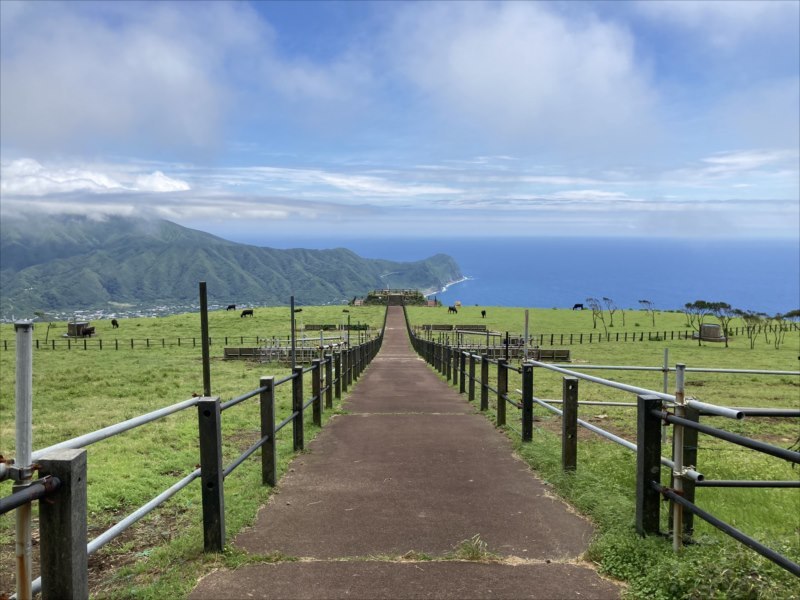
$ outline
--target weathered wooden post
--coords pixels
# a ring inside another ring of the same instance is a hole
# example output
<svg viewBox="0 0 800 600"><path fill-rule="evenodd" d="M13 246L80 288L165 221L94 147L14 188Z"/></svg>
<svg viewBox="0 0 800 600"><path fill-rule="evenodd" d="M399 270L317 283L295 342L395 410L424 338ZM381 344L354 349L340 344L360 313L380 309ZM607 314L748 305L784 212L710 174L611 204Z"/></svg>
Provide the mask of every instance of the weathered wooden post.
<svg viewBox="0 0 800 600"><path fill-rule="evenodd" d="M330 353L325 356L325 383L326 387L325 394L325 407L329 409L333 409L333 357Z"/></svg>
<svg viewBox="0 0 800 600"><path fill-rule="evenodd" d="M210 345L208 319L207 296L206 281L199 282L200 308L202 347L203 383L204 397L211 397L210 349Z"/></svg>
<svg viewBox="0 0 800 600"><path fill-rule="evenodd" d="M470 351L469 358L469 377L468 398L470 402L474 401L475 397L475 355Z"/></svg>
<svg viewBox="0 0 800 600"><path fill-rule="evenodd" d="M261 438L269 436L268 440L262 447L262 483L272 486L276 486L277 476L276 466L277 448L275 432L275 401L274 376L260 378L259 385L263 390L260 394L260 404Z"/></svg>
<svg viewBox="0 0 800 600"><path fill-rule="evenodd" d="M508 371L506 359L500 358L497 362L497 397L496 420L497 427L506 425L506 396L508 389Z"/></svg>
<svg viewBox="0 0 800 600"><path fill-rule="evenodd" d="M42 595L42 600L88 600L87 507L87 458L85 449L63 449L46 455L39 459L39 476L51 476L60 480L60 485L57 490L39 503L40 552Z"/></svg>
<svg viewBox="0 0 800 600"><path fill-rule="evenodd" d="M489 376L489 358L487 354L483 354L481 357L481 387L480 410L484 411L488 410L488 396L489 388L488 390Z"/></svg>
<svg viewBox="0 0 800 600"><path fill-rule="evenodd" d="M295 452L304 449L304 433L303 410L303 366L293 366L292 393L292 409L294 416L292 421L293 425L293 448Z"/></svg>
<svg viewBox="0 0 800 600"><path fill-rule="evenodd" d="M335 380L335 395L337 400L342 398L342 393L343 374L342 367L342 357L343 353L340 349L340 351L334 353L335 371L336 375Z"/></svg>
<svg viewBox="0 0 800 600"><path fill-rule="evenodd" d="M529 364L523 364L521 377L522 389L522 442L528 442L532 441L533 431L533 421L534 417L533 410L533 365Z"/></svg>
<svg viewBox="0 0 800 600"><path fill-rule="evenodd" d="M460 377L459 384L459 392L463 394L466 389L466 355L463 350L459 350L458 355L459 366L458 369Z"/></svg>
<svg viewBox="0 0 800 600"><path fill-rule="evenodd" d="M318 427L322 427L322 387L321 385L322 363L321 359L312 359L312 369L311 373L312 377L312 392L313 402L312 404L313 420L314 425Z"/></svg>
<svg viewBox="0 0 800 600"><path fill-rule="evenodd" d="M636 517L635 521L636 531L642 536L659 533L659 521L660 495L651 484L652 480L660 483L660 419L652 411L660 411L662 407L662 401L659 397L650 395L639 395L637 399L637 472L636 497Z"/></svg>
<svg viewBox="0 0 800 600"><path fill-rule="evenodd" d="M578 378L572 377L564 377L562 381L562 398L563 402L562 407L563 411L562 416L562 469L565 471L572 471L576 470L577 460L577 442L578 396L579 382Z"/></svg>
<svg viewBox="0 0 800 600"><path fill-rule="evenodd" d="M224 475L222 461L221 426L221 413L219 397L209 398L204 396L198 402L202 503L204 538L204 551L209 552L222 552L225 541L224 488L223 489Z"/></svg>

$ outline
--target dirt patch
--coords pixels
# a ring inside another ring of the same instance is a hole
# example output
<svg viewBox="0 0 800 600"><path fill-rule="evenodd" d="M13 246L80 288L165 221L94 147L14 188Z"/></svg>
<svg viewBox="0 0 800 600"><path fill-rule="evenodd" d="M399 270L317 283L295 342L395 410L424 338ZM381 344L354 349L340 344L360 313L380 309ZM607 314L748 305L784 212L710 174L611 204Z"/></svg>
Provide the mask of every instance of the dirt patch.
<svg viewBox="0 0 800 600"><path fill-rule="evenodd" d="M167 543L183 529L181 511L170 512L162 510L151 518L138 522L88 558L88 582L90 595L94 596L127 585L121 580L117 580L115 576L121 568L144 559L159 546ZM16 592L15 553L15 544L11 527L10 541L0 545L0 600L5 600ZM40 576L38 518L33 520L32 549L32 580ZM108 528L90 527L87 539L92 540L104 532ZM125 515L119 514L115 516L115 522L121 520Z"/></svg>

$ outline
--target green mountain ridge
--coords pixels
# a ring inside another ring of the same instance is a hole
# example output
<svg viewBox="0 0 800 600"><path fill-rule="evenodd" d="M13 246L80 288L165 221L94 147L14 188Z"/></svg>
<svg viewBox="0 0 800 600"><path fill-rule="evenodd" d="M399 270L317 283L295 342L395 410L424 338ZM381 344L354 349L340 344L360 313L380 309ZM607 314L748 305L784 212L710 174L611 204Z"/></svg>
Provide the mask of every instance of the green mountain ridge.
<svg viewBox="0 0 800 600"><path fill-rule="evenodd" d="M441 254L417 262L401 262L363 258L344 248L325 250L296 249L282 250L236 243L164 220L118 217L95 220L87 217L61 216L57 217L4 217L0 224L0 317L44 311L108 308L113 303L140 305L195 303L198 281L206 281L210 303L228 304L283 305L293 294L301 304L340 303L387 285L381 276L391 272L390 287L436 289L463 276L452 257Z"/></svg>

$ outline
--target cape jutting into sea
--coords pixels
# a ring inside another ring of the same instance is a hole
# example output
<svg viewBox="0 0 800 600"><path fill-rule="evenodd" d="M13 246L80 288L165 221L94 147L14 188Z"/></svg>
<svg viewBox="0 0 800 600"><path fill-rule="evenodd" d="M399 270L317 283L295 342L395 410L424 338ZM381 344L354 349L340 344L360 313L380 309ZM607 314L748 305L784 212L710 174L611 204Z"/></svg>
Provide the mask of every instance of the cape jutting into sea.
<svg viewBox="0 0 800 600"><path fill-rule="evenodd" d="M513 306L536 308L569 308L589 297L609 297L621 308L640 308L638 300L650 300L660 310L676 310L695 300L728 302L732 307L775 315L800 308L800 246L797 241L668 240L559 238L495 239L334 240L293 241L293 246L322 248L345 247L364 257L406 261L423 259L437 253L450 254L469 279L435 295L446 305L459 301L466 305ZM392 287L391 276L386 277L387 287Z"/></svg>

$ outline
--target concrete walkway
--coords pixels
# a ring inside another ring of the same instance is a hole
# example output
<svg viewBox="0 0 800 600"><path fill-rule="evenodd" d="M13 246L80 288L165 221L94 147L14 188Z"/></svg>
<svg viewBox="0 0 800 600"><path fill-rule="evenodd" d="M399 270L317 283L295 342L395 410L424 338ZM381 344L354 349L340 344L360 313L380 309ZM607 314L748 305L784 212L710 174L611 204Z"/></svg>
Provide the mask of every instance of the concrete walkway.
<svg viewBox="0 0 800 600"><path fill-rule="evenodd" d="M344 407L349 414L335 417L308 447L310 451L297 457L253 527L237 536L233 545L255 555L278 552L301 561L251 565L232 571L218 571L204 578L190 596L193 600L243 598L617 598L621 588L601 578L580 558L592 535L591 525L548 491L523 462L513 457L511 442L454 389L445 383L411 350L401 307L390 307L383 348L360 379ZM500 562L469 562L446 560L460 543L477 535Z"/></svg>

